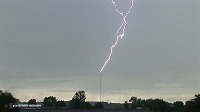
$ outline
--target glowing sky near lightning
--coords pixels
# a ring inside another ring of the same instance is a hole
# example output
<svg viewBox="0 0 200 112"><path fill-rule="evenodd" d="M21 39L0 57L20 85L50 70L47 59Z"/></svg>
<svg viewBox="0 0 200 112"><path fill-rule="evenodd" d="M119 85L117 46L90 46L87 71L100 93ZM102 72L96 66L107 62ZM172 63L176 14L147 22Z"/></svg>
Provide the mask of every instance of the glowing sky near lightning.
<svg viewBox="0 0 200 112"><path fill-rule="evenodd" d="M134 4L134 0L131 0L131 4L127 12L126 14L125 12L125 14L118 10L120 9L117 8L117 4L115 0L112 0L112 4L114 5L115 9L116 12L120 14L123 20L122 24L121 24L116 33L116 39L115 43L111 46L109 56L107 60L105 62L100 71L101 73L111 58L113 53L113 49L118 43L119 39L122 39L124 37L127 23L126 18L130 12Z"/></svg>

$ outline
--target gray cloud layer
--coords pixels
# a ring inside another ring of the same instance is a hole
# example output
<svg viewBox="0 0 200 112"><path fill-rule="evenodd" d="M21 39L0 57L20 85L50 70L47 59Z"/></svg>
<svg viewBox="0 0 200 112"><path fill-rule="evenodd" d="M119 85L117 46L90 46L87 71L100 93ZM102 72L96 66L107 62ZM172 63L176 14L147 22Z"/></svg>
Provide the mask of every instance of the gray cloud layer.
<svg viewBox="0 0 200 112"><path fill-rule="evenodd" d="M61 0L57 1L51 0L31 0L33 1L21 0L12 1L10 0L0 0L0 88L13 92L22 100L26 100L32 97L38 98L40 101L46 95L54 95L64 99L70 99L74 93L70 91L85 90L88 94L89 100L98 100L99 84L99 71L104 62L107 58L110 46L114 43L115 37L115 33L122 21L119 15L115 12L113 7L109 0ZM166 1L154 0L136 0L134 7L128 18L128 24L125 36L114 50L113 57L106 67L102 74L102 89L104 93L104 99L108 101L117 101L122 102L132 95L148 98L157 96L169 101L180 100L186 100L199 91L200 67L200 21L200 15L199 0L170 0ZM121 1L117 0L120 10L126 11L130 1ZM29 95L30 91L38 96ZM120 94L114 98L112 94ZM56 93L56 90L60 91L60 94Z"/></svg>

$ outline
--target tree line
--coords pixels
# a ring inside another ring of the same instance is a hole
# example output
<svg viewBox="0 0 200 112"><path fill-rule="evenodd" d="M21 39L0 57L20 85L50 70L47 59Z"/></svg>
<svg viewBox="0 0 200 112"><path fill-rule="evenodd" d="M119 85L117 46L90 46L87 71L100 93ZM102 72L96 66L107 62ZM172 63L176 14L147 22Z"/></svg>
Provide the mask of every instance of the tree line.
<svg viewBox="0 0 200 112"><path fill-rule="evenodd" d="M143 99L132 96L129 101L125 101L123 105L124 105L124 109L139 109L148 110L154 112L200 112L200 94L195 94L193 99L191 99L185 102L185 104L181 101L177 101L173 103L169 103L165 101L162 99ZM72 98L69 102L69 105L71 109L104 109L104 105L100 102L95 103L95 105L91 105L90 103L86 101L86 96L85 91L77 91L79 92L75 92L74 96ZM19 100L15 98L12 94L6 91L5 92L1 90L0 91L0 112L16 112L20 111L16 108L14 109L9 109L9 105L11 104L15 104L19 102ZM56 97L52 96L50 96L44 98L42 103L43 103L44 108L64 108L67 106L66 105L65 101L61 100L57 100ZM37 103L36 99L30 99L28 102L28 104L37 104Z"/></svg>
<svg viewBox="0 0 200 112"><path fill-rule="evenodd" d="M69 102L69 105L71 109L103 109L103 104L99 102L96 103L95 106L93 106L88 102L86 102L86 95L84 91L78 91L78 93L77 91ZM62 107L66 107L66 106L65 102L61 100L57 101L56 97L50 96L49 97L45 97L43 101L44 107L55 107L57 108ZM27 102L32 102L30 101L34 99L32 99ZM36 103L35 101L34 104Z"/></svg>
<svg viewBox="0 0 200 112"><path fill-rule="evenodd" d="M124 106L125 109L138 109L136 108L140 109L149 110L155 112L200 112L200 94L195 94L193 99L190 100L185 102L185 104L181 101L176 101L173 103L169 103L165 101L162 99L144 99L138 98L134 96L131 97L129 101L130 103L131 101L131 105L129 108L128 101L125 101Z"/></svg>

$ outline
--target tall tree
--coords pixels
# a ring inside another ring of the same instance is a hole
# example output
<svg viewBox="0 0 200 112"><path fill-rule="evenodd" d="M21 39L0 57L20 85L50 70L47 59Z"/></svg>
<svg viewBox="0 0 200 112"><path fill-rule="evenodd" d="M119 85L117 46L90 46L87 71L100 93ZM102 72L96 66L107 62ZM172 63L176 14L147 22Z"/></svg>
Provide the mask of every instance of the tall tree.
<svg viewBox="0 0 200 112"><path fill-rule="evenodd" d="M80 108L81 104L85 103L86 97L85 92L83 91L79 91L77 92L76 92L72 99L71 101L70 99L70 107L74 109L80 109L81 107Z"/></svg>
<svg viewBox="0 0 200 112"><path fill-rule="evenodd" d="M55 107L57 101L56 97L50 96L49 97L45 97L43 101L44 106L47 107Z"/></svg>
<svg viewBox="0 0 200 112"><path fill-rule="evenodd" d="M85 102L86 98L85 92L83 91L79 91L77 92L76 92L72 99L77 99L81 102Z"/></svg>

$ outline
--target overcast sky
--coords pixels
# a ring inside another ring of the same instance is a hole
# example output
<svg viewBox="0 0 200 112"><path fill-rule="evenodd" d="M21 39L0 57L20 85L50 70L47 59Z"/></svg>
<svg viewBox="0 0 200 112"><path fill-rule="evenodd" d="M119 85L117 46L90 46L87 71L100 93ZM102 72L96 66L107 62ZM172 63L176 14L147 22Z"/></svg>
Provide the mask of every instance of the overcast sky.
<svg viewBox="0 0 200 112"><path fill-rule="evenodd" d="M88 101L99 101L99 71L103 65L108 56L110 48L116 39L115 33L122 21L121 15L115 12L114 7L110 0L13 0L0 0L0 89L9 91L22 101L27 101L33 97L38 101L42 101L44 97L52 95L61 100L70 100L76 91L84 90ZM124 38L118 42L118 46L114 49L112 58L102 73L102 100L112 102L123 102L130 99L131 96L136 96L142 98L161 98L167 101L172 102L178 100L186 101L193 98L194 94L200 93L200 19L200 0L136 0L132 11L127 18L128 23ZM115 0L121 11L126 12L130 5L131 0Z"/></svg>

